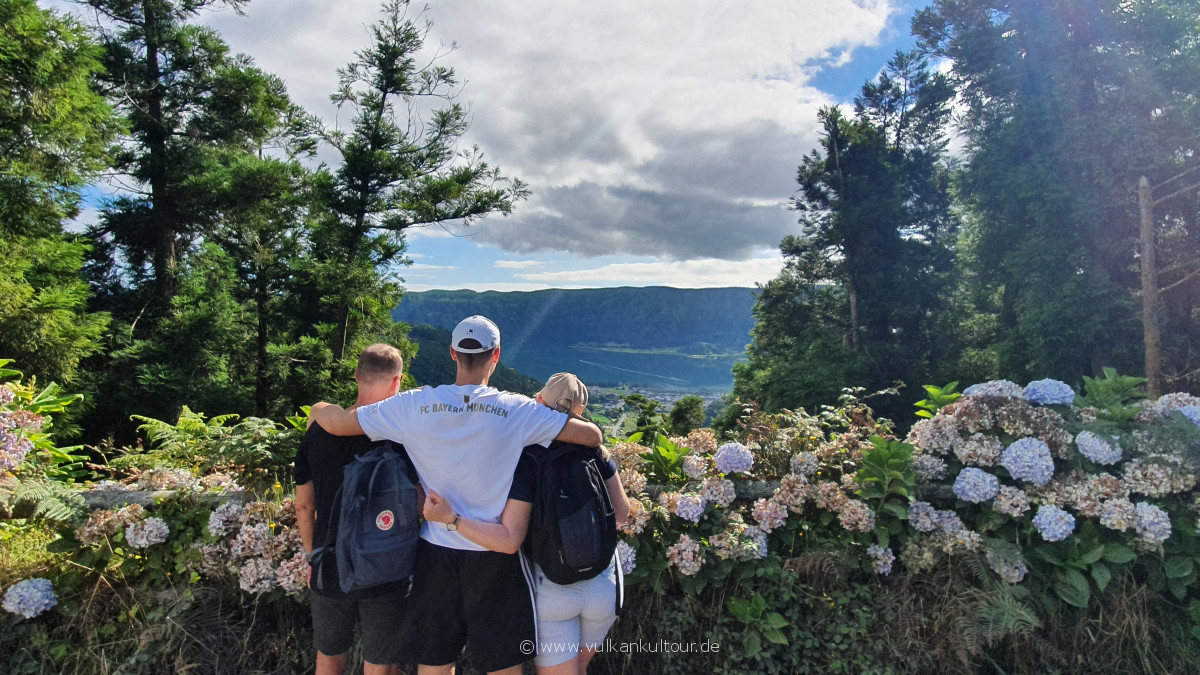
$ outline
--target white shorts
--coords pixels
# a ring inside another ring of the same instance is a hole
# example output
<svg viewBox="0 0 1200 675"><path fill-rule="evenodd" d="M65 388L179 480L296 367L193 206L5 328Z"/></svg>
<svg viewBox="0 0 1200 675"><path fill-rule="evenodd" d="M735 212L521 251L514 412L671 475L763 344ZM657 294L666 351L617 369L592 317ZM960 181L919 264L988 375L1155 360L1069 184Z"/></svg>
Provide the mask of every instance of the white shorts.
<svg viewBox="0 0 1200 675"><path fill-rule="evenodd" d="M561 664L576 656L580 650L601 647L609 629L615 621L618 599L618 573L615 561L597 577L567 585L559 585L547 579L538 567L534 567L536 588L537 628L539 646L535 665L546 667Z"/></svg>

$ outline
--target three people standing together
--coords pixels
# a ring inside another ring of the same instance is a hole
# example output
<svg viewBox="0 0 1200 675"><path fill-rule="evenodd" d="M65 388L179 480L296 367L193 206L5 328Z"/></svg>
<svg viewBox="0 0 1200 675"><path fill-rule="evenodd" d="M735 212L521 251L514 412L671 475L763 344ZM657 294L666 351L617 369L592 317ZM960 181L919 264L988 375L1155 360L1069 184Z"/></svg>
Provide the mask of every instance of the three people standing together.
<svg viewBox="0 0 1200 675"><path fill-rule="evenodd" d="M313 603L314 634L319 652L318 672L337 673L344 667L345 624L360 621L368 673L387 673L398 663L417 663L419 674L453 673L454 663L469 641L474 663L489 672L517 673L536 650L540 674L582 673L613 621L620 594L620 566L615 561L593 578L567 586L553 585L521 551L533 505L537 453L556 442L592 448L613 509L609 517L623 520L629 506L612 461L601 450L601 429L581 416L587 400L586 388L571 374L557 374L535 400L487 385L500 357L500 330L483 316L471 316L453 330L450 356L457 364L455 384L398 392L401 373L398 352L385 345L372 345L364 353L356 373L360 391L356 405L348 409L324 402L312 406L309 429L297 459L297 497L307 551L323 531L321 498L358 447L384 440L402 444L427 498L409 595L397 601L394 588L368 598L337 598L342 603L331 610L323 596ZM374 365L376 354L390 350L388 365L379 378ZM377 611L380 602L395 609L381 617ZM300 506L315 502L310 516Z"/></svg>

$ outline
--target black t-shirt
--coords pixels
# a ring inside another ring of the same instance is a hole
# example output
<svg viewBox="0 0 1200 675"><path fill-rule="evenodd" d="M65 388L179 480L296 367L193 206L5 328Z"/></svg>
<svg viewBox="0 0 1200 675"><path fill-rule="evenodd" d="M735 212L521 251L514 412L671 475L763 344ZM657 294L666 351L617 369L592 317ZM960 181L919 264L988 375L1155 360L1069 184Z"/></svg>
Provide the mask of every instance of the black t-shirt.
<svg viewBox="0 0 1200 675"><path fill-rule="evenodd" d="M361 455L371 450L376 444L366 436L334 436L314 422L308 429L302 440L294 460L294 476L297 486L312 482L315 497L316 511L312 542L314 549L325 545L328 536L335 496L342 485L345 467ZM336 565L323 565L326 575L320 591L316 591L317 579L313 580L314 591L329 597L346 597L339 589ZM407 475L414 484L419 484L419 478L403 447L397 446L407 465ZM367 589L374 594L377 589ZM330 546L336 540L330 539Z"/></svg>
<svg viewBox="0 0 1200 675"><path fill-rule="evenodd" d="M508 498L515 500L531 503L535 500L537 479L537 463L530 453L543 453L548 449L541 446L529 446L523 452L515 471ZM587 449L592 455L583 455L587 459L595 458L598 462L601 477L606 481L618 472L615 461L611 457L605 458L602 451L597 447ZM550 448L558 447L565 444L560 441L552 441Z"/></svg>

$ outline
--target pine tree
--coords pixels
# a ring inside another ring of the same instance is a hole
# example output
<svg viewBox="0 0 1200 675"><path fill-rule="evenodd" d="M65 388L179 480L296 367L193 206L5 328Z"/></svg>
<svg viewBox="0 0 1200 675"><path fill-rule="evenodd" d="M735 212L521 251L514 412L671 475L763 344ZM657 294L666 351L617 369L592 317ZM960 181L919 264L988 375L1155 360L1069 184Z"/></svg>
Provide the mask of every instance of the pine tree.
<svg viewBox="0 0 1200 675"><path fill-rule="evenodd" d="M355 54L357 59L339 71L340 87L331 97L335 103L354 112L350 131L327 130L323 138L341 155L341 166L318 176L317 189L327 214L318 224L312 236L320 243L314 271L323 282L322 291L334 300L331 346L335 359L345 359L358 335L371 335L388 328L390 313L401 295L398 279L379 275L404 262L407 228L451 221L468 224L490 213L508 214L527 193L524 184L485 162L478 148L459 151L456 145L468 126L466 109L456 100L460 83L453 69L438 64L440 57L422 67L417 60L431 26L410 15L408 0L389 0L382 5L382 18L371 27L372 46Z"/></svg>
<svg viewBox="0 0 1200 675"><path fill-rule="evenodd" d="M821 147L805 157L798 171L799 192L793 206L801 215L802 233L783 239L784 271L762 287L755 309L756 322L748 363L735 366L735 392L744 399L756 399L766 410L815 405L835 399L841 387L853 385L884 388L898 381L914 384L926 378L944 346L937 338L937 325L933 318L946 304L950 289L951 243L957 225L950 212L945 128L952 92L943 77L930 74L926 62L915 54L898 53L876 81L864 84L851 120L834 106L820 110Z"/></svg>
<svg viewBox="0 0 1200 675"><path fill-rule="evenodd" d="M0 355L16 359L26 372L43 380L72 380L80 359L97 350L108 316L85 311L89 288L80 275L86 246L63 231L64 221L78 213L79 189L104 166L107 145L116 130L116 121L104 100L90 89L94 77L101 68L99 50L82 26L69 18L38 8L34 0L0 0L0 55L0 84L5 90L0 99Z"/></svg>
<svg viewBox="0 0 1200 675"><path fill-rule="evenodd" d="M952 79L966 108L962 120L968 158L959 190L969 214L962 249L967 299L973 307L966 319L978 338L970 367L987 369L986 376L1019 380L1053 377L1078 384L1084 374L1098 375L1103 365L1136 372L1141 364L1137 268L1137 184L1141 174L1160 182L1195 164L1200 114L1195 98L1198 53L1195 38L1200 6L1187 0L1141 3L1083 0L1041 1L937 0L914 18L913 31L930 54L949 59ZM1196 229L1196 201L1184 200L1161 210L1164 236L1173 228ZM1179 302L1167 324L1194 327L1195 303ZM1179 259L1200 259L1200 249ZM1182 336L1181 357L1190 338ZM1176 239L1184 247L1196 239Z"/></svg>

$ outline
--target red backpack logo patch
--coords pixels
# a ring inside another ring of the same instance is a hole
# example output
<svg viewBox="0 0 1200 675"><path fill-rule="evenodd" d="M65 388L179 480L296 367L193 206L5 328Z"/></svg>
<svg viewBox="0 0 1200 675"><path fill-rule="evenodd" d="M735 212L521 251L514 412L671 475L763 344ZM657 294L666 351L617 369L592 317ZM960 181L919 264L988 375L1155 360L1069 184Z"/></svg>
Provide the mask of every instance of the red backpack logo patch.
<svg viewBox="0 0 1200 675"><path fill-rule="evenodd" d="M384 531L390 530L394 524L394 513L390 510L385 510L378 515L375 522L378 529Z"/></svg>

